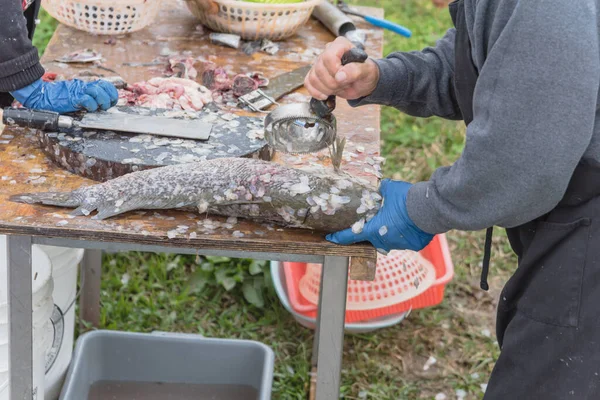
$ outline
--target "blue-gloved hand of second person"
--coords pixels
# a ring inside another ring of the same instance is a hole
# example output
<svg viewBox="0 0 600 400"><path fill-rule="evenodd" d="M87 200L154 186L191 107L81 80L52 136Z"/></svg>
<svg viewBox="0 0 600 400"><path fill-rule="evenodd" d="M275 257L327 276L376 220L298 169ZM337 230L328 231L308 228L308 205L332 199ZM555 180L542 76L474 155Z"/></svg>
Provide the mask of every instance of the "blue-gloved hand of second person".
<svg viewBox="0 0 600 400"><path fill-rule="evenodd" d="M413 184L405 182L386 179L380 183L380 192L383 204L374 217L369 221L365 223L363 229L358 233L354 233L351 228L327 235L326 239L334 243L345 245L368 241L381 253L386 254L392 250L407 250L420 251L430 243L434 236L421 230L409 217L406 206L406 199L408 191Z"/></svg>
<svg viewBox="0 0 600 400"><path fill-rule="evenodd" d="M82 110L86 110L92 112L99 110L106 110L116 105L118 101L118 92L114 85L106 81L102 80L90 82L85 82L77 79L53 82L46 82L40 79L21 89L11 92L11 95L25 107L31 109L52 111L60 113L67 113Z"/></svg>

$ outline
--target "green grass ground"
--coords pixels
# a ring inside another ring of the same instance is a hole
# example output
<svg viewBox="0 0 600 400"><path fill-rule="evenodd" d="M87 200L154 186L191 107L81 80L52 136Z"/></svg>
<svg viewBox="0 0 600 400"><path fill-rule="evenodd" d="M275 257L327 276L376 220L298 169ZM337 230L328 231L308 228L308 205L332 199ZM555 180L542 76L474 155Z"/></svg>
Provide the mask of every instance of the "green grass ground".
<svg viewBox="0 0 600 400"><path fill-rule="evenodd" d="M103 267L102 300L102 328L144 332L157 330L199 333L207 336L252 339L269 344L277 354L273 399L305 399L309 384L309 364L313 332L299 326L280 304L271 286L266 264L244 260L132 253L105 255ZM344 399L433 399L442 392L449 399L457 398L457 391L467 399L479 399L498 353L494 332L494 313L499 290L513 269L516 261L503 234L497 231L493 250L489 292L482 292L478 286L483 244L483 233L450 232L448 236L456 271L454 280L448 285L443 303L435 307L412 312L407 320L397 326L369 334L346 336L342 391ZM382 122L382 147L387 160L384 171L386 177L414 181L427 178L436 167L452 163L460 154L465 139L462 124L436 118L416 119L384 107ZM410 28L414 36L409 39L386 33L385 54L398 50L417 50L433 44L451 24L447 9L434 8L430 0L365 0L359 4L384 7L387 18ZM43 12L34 42L42 52L56 25L55 22ZM432 355L438 361L425 371L424 364Z"/></svg>

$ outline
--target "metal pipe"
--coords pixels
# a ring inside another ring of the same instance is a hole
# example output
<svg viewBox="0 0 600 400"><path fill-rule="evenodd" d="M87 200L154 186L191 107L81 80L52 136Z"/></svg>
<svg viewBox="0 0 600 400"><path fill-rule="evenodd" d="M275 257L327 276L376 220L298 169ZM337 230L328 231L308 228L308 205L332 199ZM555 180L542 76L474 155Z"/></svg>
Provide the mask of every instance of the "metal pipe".
<svg viewBox="0 0 600 400"><path fill-rule="evenodd" d="M312 15L324 25L330 32L336 36L342 36L347 38L356 46L364 50L364 38L360 35L357 34L357 29L352 19L350 18L336 6L325 0L314 8Z"/></svg>
<svg viewBox="0 0 600 400"><path fill-rule="evenodd" d="M318 20L332 33L337 36L342 36L349 30L356 29L356 27L351 19L337 7L326 0L324 0L314 8L312 15Z"/></svg>

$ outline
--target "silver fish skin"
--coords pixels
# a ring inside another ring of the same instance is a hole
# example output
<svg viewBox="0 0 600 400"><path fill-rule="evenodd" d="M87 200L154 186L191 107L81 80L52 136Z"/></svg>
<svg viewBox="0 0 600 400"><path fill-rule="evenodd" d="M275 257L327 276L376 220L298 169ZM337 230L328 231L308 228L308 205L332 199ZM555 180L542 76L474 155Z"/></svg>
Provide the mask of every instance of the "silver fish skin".
<svg viewBox="0 0 600 400"><path fill-rule="evenodd" d="M167 209L195 209L200 213L243 218L286 226L326 232L332 232L347 228L358 222L370 220L381 207L382 199L376 187L365 180L354 177L346 173L312 167L292 168L272 162L246 158L220 158L206 161L173 165L134 172L103 183L81 187L71 192L53 192L29 193L12 196L9 200L22 203L51 205L76 209L70 214L80 216L98 212L91 218L102 220L134 210Z"/></svg>

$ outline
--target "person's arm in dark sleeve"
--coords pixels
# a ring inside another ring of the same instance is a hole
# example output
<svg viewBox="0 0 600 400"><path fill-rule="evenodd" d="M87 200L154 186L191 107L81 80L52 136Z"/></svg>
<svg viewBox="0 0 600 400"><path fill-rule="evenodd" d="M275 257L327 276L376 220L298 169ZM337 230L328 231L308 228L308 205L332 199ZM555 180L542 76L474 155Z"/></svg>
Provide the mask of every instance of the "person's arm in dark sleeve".
<svg viewBox="0 0 600 400"><path fill-rule="evenodd" d="M42 77L45 72L39 61L38 51L32 44L28 36L27 22L23 12L21 0L0 0L0 92L10 92L24 87L34 82Z"/></svg>
<svg viewBox="0 0 600 400"><path fill-rule="evenodd" d="M596 0L580 0L568 3L563 0L524 1L478 0L474 26L485 24L493 28L494 41L483 38L475 41L475 53L487 48L487 56L480 73L474 94L474 120L467 128L465 148L460 158L453 165L437 169L429 181L416 183L407 194L407 208L410 218L424 231L434 234L454 229L477 230L492 226L513 227L532 220L548 212L558 204L565 192L572 174L590 143L597 117L597 104L600 82L600 62Z"/></svg>
<svg viewBox="0 0 600 400"><path fill-rule="evenodd" d="M458 120L463 119L454 92L453 76L454 72L454 51L455 31L452 27L442 38L438 40L435 46L425 48L421 51L403 52L395 52L382 59L374 59L379 69L379 79L376 89L368 96L348 102L353 107L370 104L378 104L393 107L411 116L424 117L438 116L447 119Z"/></svg>
<svg viewBox="0 0 600 400"><path fill-rule="evenodd" d="M66 113L84 109L88 111L105 110L117 104L118 98L118 92L112 84L106 81L85 82L76 79L57 82L43 82L41 78L45 72L40 63L37 49L30 40L27 25L20 0L0 0L0 92L8 92L25 107L29 108Z"/></svg>
<svg viewBox="0 0 600 400"><path fill-rule="evenodd" d="M106 81L85 82L76 79L57 82L43 82L41 78L45 72L39 61L38 51L29 38L27 23L20 0L0 0L0 92L9 93L24 106L28 108L66 113L84 109L88 111L105 110L117 104L118 98L118 92L112 84Z"/></svg>

